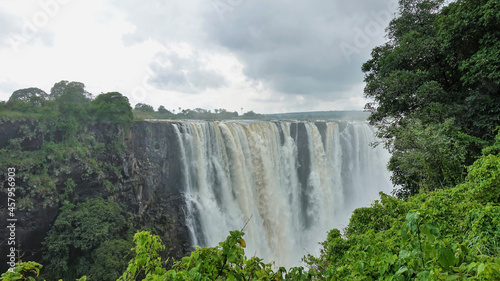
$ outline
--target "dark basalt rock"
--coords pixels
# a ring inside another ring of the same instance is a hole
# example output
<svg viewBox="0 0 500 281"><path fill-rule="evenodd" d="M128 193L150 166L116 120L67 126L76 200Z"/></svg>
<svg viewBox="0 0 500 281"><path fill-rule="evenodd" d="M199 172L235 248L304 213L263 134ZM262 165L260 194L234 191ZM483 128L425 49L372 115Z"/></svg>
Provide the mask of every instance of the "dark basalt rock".
<svg viewBox="0 0 500 281"><path fill-rule="evenodd" d="M303 210L302 216L303 224L306 229L310 227L310 223L312 220L307 213L308 208L309 204L309 186L308 182L311 169L311 160L309 152L309 140L306 127L303 122L296 122L291 124L290 131L291 136L294 140L297 146L298 160L297 171L300 185L301 195L301 204L300 209Z"/></svg>
<svg viewBox="0 0 500 281"><path fill-rule="evenodd" d="M132 219L134 225L148 228L160 236L166 248L162 256L179 259L192 251L188 228L185 224L185 205L181 185L182 177L180 164L179 145L172 123L162 122L136 122L127 134L125 140L126 147L122 154L103 154L98 156L98 160L121 168L121 176L107 175L103 178L98 177L96 173L89 173L80 159L70 159L69 171L59 171L56 162L49 169L56 172L52 176L57 177L56 189L58 193L64 193L66 179L72 178L76 184L69 199L74 203L82 202L86 199L99 196L117 202L122 208L123 214ZM23 261L47 262L42 259L42 243L59 212L60 203L56 201L53 205L45 206L36 202L31 209L23 211L15 210L18 221L16 225L16 246ZM48 134L52 133L52 140L60 141L57 132L41 133L39 122L31 120L20 120L16 121L2 120L0 127L0 149L8 147L11 139L23 139L20 143L21 149L27 151L39 150L48 138ZM9 233L4 225L7 220L7 203L6 167L1 167L0 176L2 187L0 191L0 266L0 273L7 270L7 255L9 247L6 239ZM98 124L88 127L86 134L91 134L98 142L111 143L118 134L118 128L111 125ZM103 183L105 179L111 182L115 187L114 191L105 190ZM23 179L16 179L16 184L23 185Z"/></svg>

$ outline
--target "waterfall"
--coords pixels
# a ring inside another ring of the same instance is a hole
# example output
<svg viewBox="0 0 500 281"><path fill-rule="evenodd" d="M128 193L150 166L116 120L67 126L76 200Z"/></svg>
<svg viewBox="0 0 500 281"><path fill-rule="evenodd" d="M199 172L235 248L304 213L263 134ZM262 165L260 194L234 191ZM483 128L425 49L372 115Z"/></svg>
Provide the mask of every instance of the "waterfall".
<svg viewBox="0 0 500 281"><path fill-rule="evenodd" d="M263 258L265 262L275 261L278 266L299 266L301 258L308 253L318 256L320 247L319 242L324 241L329 229L346 227L350 215L355 208L368 205L377 198L379 191L389 192L391 188L388 171L384 168L390 155L380 147L373 148L368 145L375 140L374 129L365 122L235 122L187 121L173 125L179 141L183 177L182 182L187 208L187 223L194 246L214 246L226 238L230 230L239 230L248 222L244 230L247 247L245 251L248 256L256 255Z"/></svg>

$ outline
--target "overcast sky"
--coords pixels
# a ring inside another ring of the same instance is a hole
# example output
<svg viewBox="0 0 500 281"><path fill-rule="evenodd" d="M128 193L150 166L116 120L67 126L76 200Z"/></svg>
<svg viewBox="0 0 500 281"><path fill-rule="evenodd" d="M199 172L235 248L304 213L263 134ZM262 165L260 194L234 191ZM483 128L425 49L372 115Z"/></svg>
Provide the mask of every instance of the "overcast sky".
<svg viewBox="0 0 500 281"><path fill-rule="evenodd" d="M397 10L397 0L140 0L42 0L36 1L0 0L0 100L7 100L14 90L36 86L49 93L54 83L63 80L83 82L93 95L117 90L127 96L132 105L141 102L157 107L163 105L170 110L181 108L225 108L230 111L254 111L262 113L326 110L360 110L364 107L362 63L368 59L372 48L385 42L384 29Z"/></svg>

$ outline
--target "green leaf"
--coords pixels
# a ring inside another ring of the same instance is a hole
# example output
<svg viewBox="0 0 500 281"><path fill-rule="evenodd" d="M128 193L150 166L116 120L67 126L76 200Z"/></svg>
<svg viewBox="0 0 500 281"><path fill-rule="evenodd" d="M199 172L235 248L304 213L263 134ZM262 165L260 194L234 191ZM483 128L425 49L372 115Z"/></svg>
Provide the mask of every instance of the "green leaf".
<svg viewBox="0 0 500 281"><path fill-rule="evenodd" d="M452 250L448 248L442 248L438 250L439 256L438 260L440 265L447 270L449 270L450 266L451 266L455 265L456 261L457 261Z"/></svg>
<svg viewBox="0 0 500 281"><path fill-rule="evenodd" d="M401 275L403 273L409 270L407 269L409 268L403 267L401 267L395 274L395 276Z"/></svg>
<svg viewBox="0 0 500 281"><path fill-rule="evenodd" d="M406 227L413 233L415 233L417 231L418 223L418 218L420 214L420 212L416 211L409 211L406 217Z"/></svg>
<svg viewBox="0 0 500 281"><path fill-rule="evenodd" d="M427 223L423 225L422 224L421 229L422 233L426 236L427 240L431 242L431 243L435 241L437 234L438 236L439 230L436 226Z"/></svg>
<svg viewBox="0 0 500 281"><path fill-rule="evenodd" d="M477 275L479 276L484 270L486 266L484 263L480 263L482 264L479 264L477 271Z"/></svg>

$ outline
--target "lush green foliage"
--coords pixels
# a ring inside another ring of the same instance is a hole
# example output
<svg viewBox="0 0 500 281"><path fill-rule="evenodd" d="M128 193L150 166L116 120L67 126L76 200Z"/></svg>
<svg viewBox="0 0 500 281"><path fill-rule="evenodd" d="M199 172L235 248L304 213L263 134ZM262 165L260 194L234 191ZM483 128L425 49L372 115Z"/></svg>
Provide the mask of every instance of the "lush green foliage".
<svg viewBox="0 0 500 281"><path fill-rule="evenodd" d="M444 0L401 0L399 15L388 26L388 42L372 50L372 58L363 65L366 84L365 95L374 101L366 107L372 111L370 122L380 127L379 135L387 139L386 146L394 153L389 167L393 174L394 183L404 186L398 195L406 196L417 193L422 186L451 187L463 178L464 167L471 164L480 154L481 140L492 143L495 128L500 122L500 33L498 26L500 18L498 0L458 0L443 8ZM421 159L415 168L408 165L415 159ZM449 155L455 155L455 149L459 154L450 159ZM451 143L443 146L443 141ZM449 124L440 125L448 120ZM429 145L435 146L428 151ZM430 161L423 165L421 161ZM439 146L441 151L435 151Z"/></svg>
<svg viewBox="0 0 500 281"><path fill-rule="evenodd" d="M82 183L84 175L70 177L71 169L77 160L85 171L85 178L91 176L104 184L106 179L115 179L121 177L121 173L116 171L119 168L98 159L106 154L119 153L123 146L123 134L118 134L115 129L110 129L109 133L115 134L115 141L108 143L98 142L93 134L88 133L88 128L84 128L68 140L59 140L58 123L52 120L41 120L34 123L28 122L20 128L17 138L11 140L8 146L0 150L0 168L5 170L9 167L16 167L20 183L17 187L16 192L19 199L17 206L20 210L31 210L35 204L40 204L42 208L56 206L64 200L77 200L73 191L76 182ZM24 149L22 144L38 138L40 142L37 149Z"/></svg>
<svg viewBox="0 0 500 281"><path fill-rule="evenodd" d="M282 267L276 270L273 263L266 264L258 257L247 258L244 254L245 240L241 237L245 234L240 231L231 231L226 240L215 247L196 248L189 257L185 257L180 261L174 263L172 269L167 270L158 253L164 248L158 236L154 235L147 231L135 233L134 240L136 245L133 249L135 256L129 263L124 273L119 277L117 281L148 280L254 280L313 280L313 273L305 270L300 267L287 270ZM36 263L21 263L16 266L15 273L5 273L0 280L28 280L26 273L34 273L39 274L41 265ZM92 278L89 275L89 280L113 280L104 278L109 275L109 268ZM80 281L87 280L85 275ZM106 265L111 261L106 259Z"/></svg>
<svg viewBox="0 0 500 281"><path fill-rule="evenodd" d="M134 109L138 111L148 112L152 112L151 113L155 111L153 107L150 105L142 103L139 103L135 105Z"/></svg>
<svg viewBox="0 0 500 281"><path fill-rule="evenodd" d="M136 280L141 273L144 275L142 280L312 280L312 275L307 272L302 268L293 268L288 271L282 267L275 271L272 263L266 264L260 258L254 257L247 259L244 253L245 242L242 237L244 233L240 231L231 231L226 240L215 247L211 247L197 248L189 257L185 257L180 261L174 263L173 268L167 271L158 255L158 250L164 249L157 236L153 236L148 232L142 232L138 233L134 236L136 257L130 261L126 271L119 280L123 281Z"/></svg>
<svg viewBox="0 0 500 281"><path fill-rule="evenodd" d="M264 115L256 113L252 111L247 112L240 116L237 111L231 112L224 109L216 109L213 111L200 108L190 109L183 109L179 108L177 113L175 113L175 110L171 111L167 110L164 106L160 106L156 112L151 105L140 103L135 106L134 110L134 114L135 118L139 120L150 119L187 119L210 120L239 119L263 119Z"/></svg>
<svg viewBox="0 0 500 281"><path fill-rule="evenodd" d="M179 107L178 110L168 110L162 104L156 111L151 105L143 103L136 104L132 110L128 98L117 92L104 93L99 95L94 99L91 93L87 92L83 83L63 80L54 84L49 94L35 87L17 90L13 93L8 102L0 102L0 116L11 118L33 117L39 119L52 119L59 118L59 129L66 134L66 139L71 139L77 131L81 129L80 125L96 122L110 124L118 124L127 128L131 125L134 119L140 120L151 119L198 119L202 120L245 119L261 119L265 117L250 110L241 116L236 111L231 112L221 108L213 111L200 108L190 109L183 109Z"/></svg>
<svg viewBox="0 0 500 281"><path fill-rule="evenodd" d="M132 125L133 119L132 110L127 98L116 92L99 95L95 100L91 101L91 95L86 91L84 83L63 81L55 84L49 96L38 88L31 88L15 91L5 106L1 108L0 113L3 117L0 122L10 122L14 119L24 118L23 124L17 134L17 138L11 139L8 146L0 150L0 167L16 166L21 183L17 190L19 198L18 207L22 210L30 210L35 202L40 202L44 207L53 206L65 200L73 200L72 186L67 186L61 191L61 183L57 181L62 178L66 179L75 163L79 161L85 170L85 174L105 183L107 179L120 178L121 174L117 168L110 164L101 161L105 154L119 155L123 152L125 131ZM106 143L98 141L95 132L90 132L90 128L95 125L107 126L104 135L114 140ZM74 182L81 182L82 178L78 177L74 179L68 178ZM108 183L107 188L111 189Z"/></svg>
<svg viewBox="0 0 500 281"><path fill-rule="evenodd" d="M132 125L133 118L132 111L127 99L117 92L100 95L91 102L90 94L86 92L83 83L62 81L54 85L50 96L44 95L39 89L33 88L16 91L1 112L4 117L0 122L22 124L16 132L16 137L10 140L9 145L0 150L0 168L16 167L17 184L16 189L16 206L18 210L31 212L35 209L56 208L65 202L45 241L44 263L48 265L42 275L52 278L59 277L74 278L85 274L95 280L115 280L125 270L127 262L124 258L132 244L130 240L132 235L124 232L129 227L116 203L94 200L75 205L67 202L82 202L81 195L93 197L97 194L113 199L115 184L122 176L121 169L106 157L116 158L123 155L125 130ZM25 120L12 121L14 113ZM24 107L8 107L12 101ZM98 187L91 190L85 190L88 186ZM100 131L96 127L106 129Z"/></svg>
<svg viewBox="0 0 500 281"><path fill-rule="evenodd" d="M48 94L42 90L37 88L29 88L25 89L22 89L14 91L9 100L8 103L12 108L17 109L22 109L22 106L24 106L28 109L33 109L29 107L38 107L42 106L46 102L48 98ZM17 102L21 100L23 102ZM17 107L21 105L21 108Z"/></svg>
<svg viewBox="0 0 500 281"><path fill-rule="evenodd" d="M126 268L126 262L123 258L132 244L125 240L128 226L118 204L98 198L88 200L82 203L75 205L67 203L60 209L60 213L48 234L44 242L46 250L44 259L51 262L47 266L46 276L53 280L57 277L63 277L67 279L73 279L79 276L86 275L94 280L114 280Z"/></svg>
<svg viewBox="0 0 500 281"><path fill-rule="evenodd" d="M400 0L400 13L388 26L388 42L372 50L372 58L363 65L366 84L365 95L374 101L366 107L371 110L370 122L379 127L379 135L393 154L389 164L394 183L402 186L394 198L384 194L372 206L355 210L344 233L336 229L330 230L319 257L306 256L309 268L278 269L256 257L248 258L244 255L245 242L241 231L234 231L216 247L198 248L168 269L158 254L163 248L158 237L142 231L135 235L135 255L126 266L123 256L129 247L122 234L116 236L115 229L126 229L126 223L114 204L96 198L77 205L65 204L46 241L46 259L50 259L47 274L72 279L85 274L97 280L109 280L121 276L119 280L411 280L500 280L500 134L494 139L495 129L500 123L500 7L499 0L457 0L444 7L444 0ZM46 127L55 126L64 140L60 142L50 135L39 152L21 151L22 143L32 132L26 132L26 138L10 140L9 148L1 151L2 165L14 163L25 170L20 172L21 179L26 178L26 186L18 191L26 198L42 198L48 207L73 196L74 180L70 178L65 182L64 192L58 196L56 185L51 176L67 168L71 157L91 163L85 168L99 176L107 190L113 187L103 174L114 174L114 168L100 166L93 155L105 149L113 153L121 153L123 141L108 145L95 143L89 149L80 133L83 124L96 123L131 125L131 110L127 99L117 93L102 94L93 101L82 83L62 81L54 85L49 96L35 88L17 90L8 102L0 103L1 114L13 119L27 114L47 120ZM202 109L170 111L162 106L156 112L150 105L138 104L133 112L138 119L222 119L239 117L238 113L217 109L215 113ZM40 273L41 264L20 262L14 272L3 273L1 280L32 280ZM242 118L261 118L258 114L249 111ZM20 201L20 207L29 208L33 201ZM37 170L30 178L25 175ZM41 132L49 133L42 125Z"/></svg>
<svg viewBox="0 0 500 281"><path fill-rule="evenodd" d="M40 280L38 277L43 266L35 262L18 262L16 266L13 271L8 271L0 276L0 280L7 281L13 281L22 280L33 281ZM76 281L85 281L87 280L86 276L81 277L83 278L76 279Z"/></svg>
<svg viewBox="0 0 500 281"><path fill-rule="evenodd" d="M272 263L267 264L257 257L247 258L244 254L245 243L242 231L232 231L226 240L215 247L198 248L168 269L158 254L163 248L158 237L146 232L139 232L134 237L134 256L119 279L124 281L133 280L496 280L500 279L500 133L494 144L483 149L483 155L470 166L464 182L451 188L426 191L403 200L381 193L381 199L371 206L355 210L343 235L337 228L330 231L319 257L308 256L305 260L310 268L276 269ZM79 274L102 280L111 279L120 266L125 267L123 256L128 243L113 235L124 223L115 204L106 202L101 199L94 199L78 205L65 205L47 239L48 253L53 255L49 267L60 267L52 274L62 276L65 269L75 265ZM19 263L14 273L5 273L1 280L13 280L26 272L38 274L39 265L31 263ZM85 249L92 251L90 255L84 253ZM94 265L90 266L89 260L94 260ZM67 278L76 278L75 274Z"/></svg>
<svg viewBox="0 0 500 281"><path fill-rule="evenodd" d="M12 117L35 117L40 120L58 120L57 124L59 129L64 135L66 139L73 139L77 131L80 130L89 123L104 123L108 124L113 123L128 128L133 123L133 116L132 109L127 98L116 91L99 95L93 100L92 94L86 91L84 83L78 82L69 82L64 80L54 84L49 95L37 88L30 88L17 90L11 96L8 102L4 104L0 104L0 115L12 119Z"/></svg>
<svg viewBox="0 0 500 281"><path fill-rule="evenodd" d="M272 263L267 264L257 257L247 258L244 254L245 243L242 231L232 231L226 240L215 247L196 248L190 255L175 263L171 269L167 269L159 254L163 247L158 237L144 231L134 235L135 256L119 279L124 281L133 280L500 280L500 185L498 181L500 177L500 133L494 145L483 149L484 155L468 168L468 172L464 182L452 188L429 191L410 197L406 201L381 193L381 199L371 206L355 210L344 234L336 229L330 230L319 257L309 256L305 258L309 268L276 269ZM109 230L121 219L99 218L105 224L93 230L88 229L95 218L107 214L119 217L114 206L98 206L105 203L97 198L95 206L87 202L79 207L68 205L68 212L54 224L61 228L50 235L62 236L51 246L64 253L70 243L72 250L84 247L96 247L104 236L113 235ZM112 245L120 245L120 241L109 241L100 244L92 257L103 255L101 260L111 264L121 255L113 255ZM36 273L40 265L20 263L16 269L17 275L24 270ZM97 268L85 272L99 272L97 276L106 276L107 269ZM98 207L103 210L94 216L89 213ZM6 278L6 272L1 280L16 280ZM88 231L96 231L98 235L93 235Z"/></svg>
<svg viewBox="0 0 500 281"><path fill-rule="evenodd" d="M93 109L94 113L96 117L100 122L107 123L117 123L122 125L126 125L130 126L133 122L133 116L132 109L129 103L128 98L124 96L117 92L112 92L108 93L99 95L96 99L92 101Z"/></svg>
<svg viewBox="0 0 500 281"><path fill-rule="evenodd" d="M442 123L431 123L424 126L419 118L402 120L402 125L392 130L398 137L391 140L390 150L392 156L387 167L393 172L393 183L406 187L395 192L398 197L405 198L420 191L428 191L440 188L452 187L464 181L467 170L464 164L469 158L474 156L468 148L481 145L485 141L463 134L454 124L454 119L449 119Z"/></svg>
<svg viewBox="0 0 500 281"><path fill-rule="evenodd" d="M500 175L500 155L484 155L469 167L465 182L449 189L421 193L404 201L381 193L381 199L368 208L362 208L355 210L343 237L338 229L334 229L330 232L326 241L322 243L323 249L319 258L310 256L306 259L309 265L322 279L333 280L498 280L500 276L500 206L499 202L500 186L498 179ZM494 151L500 142L483 151Z"/></svg>

